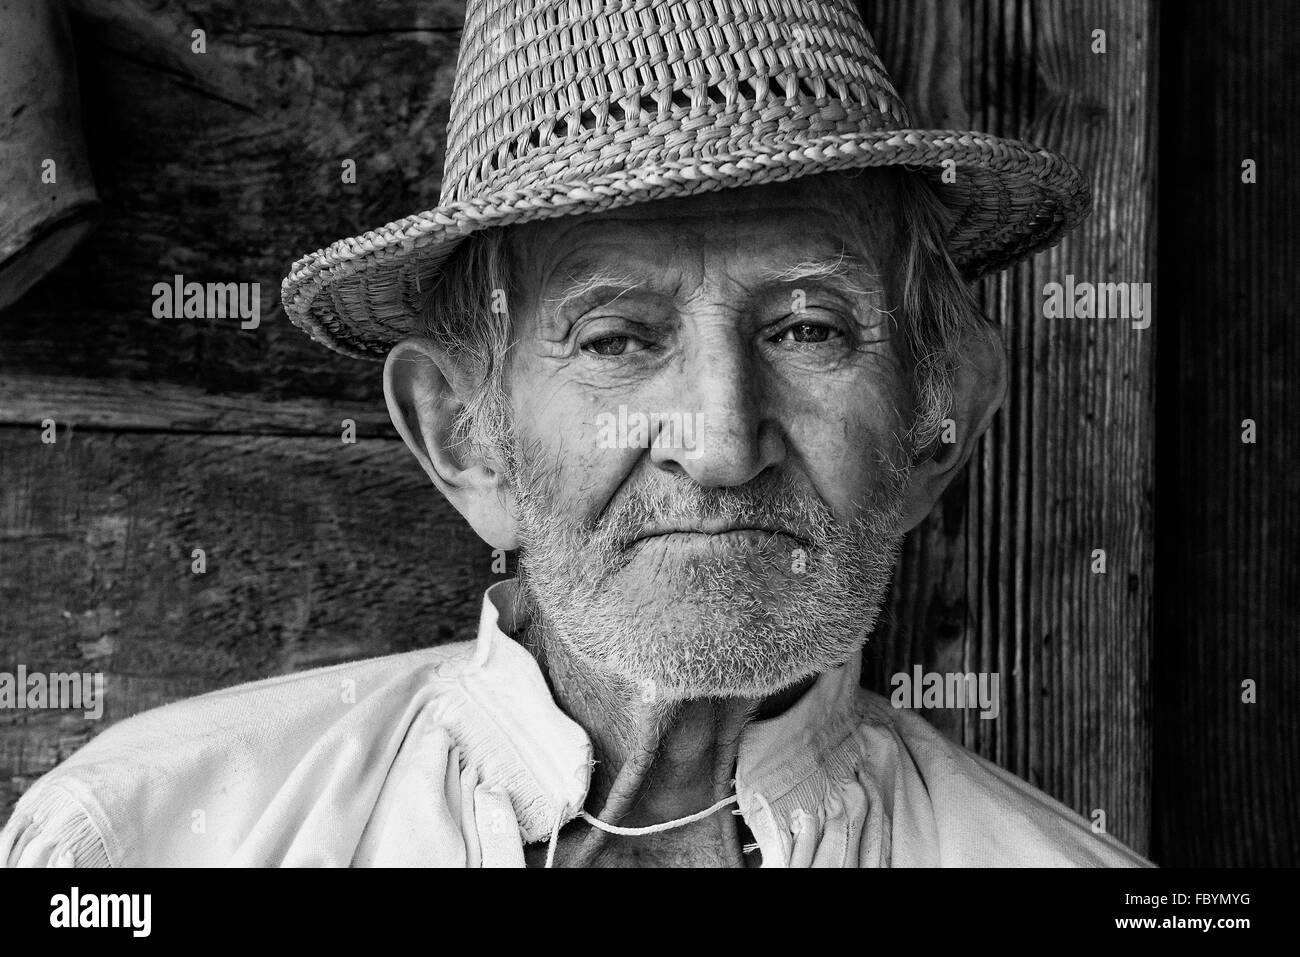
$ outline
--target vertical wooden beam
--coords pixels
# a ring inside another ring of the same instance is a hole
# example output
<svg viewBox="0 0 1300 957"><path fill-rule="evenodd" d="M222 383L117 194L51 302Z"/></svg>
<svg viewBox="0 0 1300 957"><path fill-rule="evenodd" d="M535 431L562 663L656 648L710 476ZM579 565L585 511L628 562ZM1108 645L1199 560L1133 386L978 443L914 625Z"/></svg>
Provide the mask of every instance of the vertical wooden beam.
<svg viewBox="0 0 1300 957"><path fill-rule="evenodd" d="M908 543L895 585L892 621L882 628L868 680L876 685L920 662L929 671L997 671L1002 683L1002 714L991 722L973 712L929 715L941 729L1090 817L1102 811L1106 829L1141 852L1149 848L1151 771L1149 670L1151 654L1153 326L1143 330L1122 319L1046 319L1043 289L1048 282L1154 282L1154 4L1107 0L1048 0L1031 4L1007 0L931 0L917 5L867 0L863 12L919 126L966 126L1059 149L1087 173L1094 189L1094 215L1061 246L982 284L984 306L1001 322L1011 362L1007 403L963 478ZM1094 550L1105 551L1105 574L1094 572ZM1093 52L1095 30L1105 30L1105 52Z"/></svg>

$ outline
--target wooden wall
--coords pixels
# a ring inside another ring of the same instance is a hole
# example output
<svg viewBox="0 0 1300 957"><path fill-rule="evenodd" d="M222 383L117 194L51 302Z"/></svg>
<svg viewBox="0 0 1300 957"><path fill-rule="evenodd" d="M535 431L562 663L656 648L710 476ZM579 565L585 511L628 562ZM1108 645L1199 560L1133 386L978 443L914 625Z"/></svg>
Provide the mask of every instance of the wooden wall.
<svg viewBox="0 0 1300 957"><path fill-rule="evenodd" d="M98 231L71 260L0 317L0 665L106 671L110 690L104 723L54 713L0 714L0 818L28 784L108 723L150 706L219 686L359 656L388 653L470 634L482 588L493 580L489 553L429 487L386 421L377 365L347 360L315 347L284 319L277 302L279 277L300 253L435 203L462 3L402 0L347 5L334 0L73 1L72 10L90 152L104 208ZM1000 672L1004 688L999 719L932 713L940 728L1083 812L1104 811L1107 830L1142 852L1152 848L1153 333L1116 320L1043 320L1041 287L1051 280L1154 281L1156 58L1154 3L1119 0L862 0L868 23L920 123L991 130L1060 148L1090 173L1097 213L1061 247L980 287L986 308L1002 323L1013 366L1007 404L963 479L909 542L896 580L888 623L872 641L867 682L887 690L889 674L912 668ZM242 331L235 321L155 320L150 288L178 273L199 281L261 282L262 326ZM61 423L56 445L40 444L40 419ZM190 573L192 548L208 550L207 574ZM342 159L357 160L358 184L340 183ZM208 54L189 52L194 28L207 30ZM359 442L340 442L342 419L357 421ZM1106 574L1091 571L1093 549L1106 550ZM1107 53L1092 53L1093 30L1106 30Z"/></svg>
<svg viewBox="0 0 1300 957"><path fill-rule="evenodd" d="M1058 149L1086 171L1094 192L1094 213L1063 245L981 285L985 309L1001 321L1012 367L1007 402L973 460L963 487L952 489L927 523L911 537L895 582L892 625L880 638L870 682L888 688L888 676L921 663L928 671L997 671L1002 679L1002 712L995 721L974 713L932 713L933 721L955 738L1052 794L1142 853L1149 849L1151 769L1152 428L1153 332L1117 319L1044 319L1042 290L1047 282L1154 281L1154 5L1134 2L928 2L902 4L879 0L865 5L880 49L919 125L986 130ZM1094 549L1105 551L1105 574L1094 572ZM1094 52L1095 30L1105 31L1106 53Z"/></svg>
<svg viewBox="0 0 1300 957"><path fill-rule="evenodd" d="M465 636L492 576L490 552L438 497L395 435L383 406L379 364L349 361L315 346L285 319L278 304L279 281L294 258L311 249L436 202L452 70L463 10L460 4L243 2L154 3L83 1L71 5L88 146L104 209L97 231L73 257L0 318L0 669L103 670L108 688L105 719L97 724L70 713L0 711L0 818L30 782L108 724L145 708L213 688L351 658L395 652ZM244 331L237 320L156 319L151 287L177 274L191 280L261 283L262 325ZM358 183L341 184L342 159L357 159ZM42 445L40 421L55 418L59 441ZM206 30L207 54L190 52L194 28ZM206 551L206 575L190 571L194 548ZM344 418L357 423L357 443L342 442Z"/></svg>

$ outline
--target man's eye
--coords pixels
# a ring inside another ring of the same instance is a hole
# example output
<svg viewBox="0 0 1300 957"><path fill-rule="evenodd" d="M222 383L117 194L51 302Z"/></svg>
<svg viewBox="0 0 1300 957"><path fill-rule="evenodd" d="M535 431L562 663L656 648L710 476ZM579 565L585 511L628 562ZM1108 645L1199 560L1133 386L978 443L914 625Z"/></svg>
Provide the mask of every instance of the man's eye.
<svg viewBox="0 0 1300 957"><path fill-rule="evenodd" d="M637 352L646 347L644 344L628 335L603 336L589 341L581 345L581 350L607 357L615 357Z"/></svg>
<svg viewBox="0 0 1300 957"><path fill-rule="evenodd" d="M804 322L789 327L775 337L772 341L777 342L793 342L803 344L814 344L828 341L833 336L843 335L840 331L831 326L817 323Z"/></svg>

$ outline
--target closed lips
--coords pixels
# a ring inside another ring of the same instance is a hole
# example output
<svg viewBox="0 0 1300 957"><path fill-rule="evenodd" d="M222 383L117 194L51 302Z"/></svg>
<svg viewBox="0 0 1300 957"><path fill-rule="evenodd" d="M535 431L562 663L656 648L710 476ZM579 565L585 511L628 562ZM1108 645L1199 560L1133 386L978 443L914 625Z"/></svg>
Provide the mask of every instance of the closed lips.
<svg viewBox="0 0 1300 957"><path fill-rule="evenodd" d="M655 527L645 530L635 537L634 541L655 537L679 534L704 535L720 535L742 533L754 533L770 535L782 535L802 541L801 537L785 529L769 527L717 524L706 523L701 525L686 527L679 526L669 527Z"/></svg>

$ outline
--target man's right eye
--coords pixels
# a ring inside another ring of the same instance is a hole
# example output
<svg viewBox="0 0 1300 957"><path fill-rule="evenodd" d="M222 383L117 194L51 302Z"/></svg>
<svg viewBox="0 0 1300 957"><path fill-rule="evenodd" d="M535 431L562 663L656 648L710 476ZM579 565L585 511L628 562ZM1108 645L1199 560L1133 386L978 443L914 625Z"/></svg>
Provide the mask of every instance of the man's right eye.
<svg viewBox="0 0 1300 957"><path fill-rule="evenodd" d="M594 354L607 357L615 357L628 354L628 346L635 343L644 348L644 344L627 335L616 335L597 338L582 344L581 349ZM631 349L633 353L641 349Z"/></svg>

